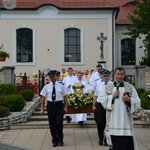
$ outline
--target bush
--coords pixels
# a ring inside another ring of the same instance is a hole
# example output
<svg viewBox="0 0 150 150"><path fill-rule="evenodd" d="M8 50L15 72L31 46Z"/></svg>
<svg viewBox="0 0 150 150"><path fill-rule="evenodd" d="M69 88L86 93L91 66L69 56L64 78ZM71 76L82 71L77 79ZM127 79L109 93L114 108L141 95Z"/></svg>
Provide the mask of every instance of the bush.
<svg viewBox="0 0 150 150"><path fill-rule="evenodd" d="M20 93L24 98L26 101L32 101L32 100L34 96L34 92L30 89L25 89L21 91L20 91L19 95Z"/></svg>
<svg viewBox="0 0 150 150"><path fill-rule="evenodd" d="M140 98L141 98L141 95L145 93L145 89L143 88L136 88L136 90Z"/></svg>
<svg viewBox="0 0 150 150"><path fill-rule="evenodd" d="M0 106L4 106L4 103L5 95L0 95Z"/></svg>
<svg viewBox="0 0 150 150"><path fill-rule="evenodd" d="M4 102L4 106L10 109L10 111L12 111L13 112L22 110L26 104L26 102L23 97L22 95L18 94L14 94L6 96Z"/></svg>
<svg viewBox="0 0 150 150"><path fill-rule="evenodd" d="M150 97L147 96L150 95L150 91L146 91L141 95L140 99L141 97L141 107L144 109L149 109L150 111Z"/></svg>
<svg viewBox="0 0 150 150"><path fill-rule="evenodd" d="M15 86L11 84L0 84L0 93L1 95L5 95L14 94L15 90Z"/></svg>
<svg viewBox="0 0 150 150"><path fill-rule="evenodd" d="M8 116L10 113L10 112L9 108L5 108L2 106L0 106L0 118Z"/></svg>

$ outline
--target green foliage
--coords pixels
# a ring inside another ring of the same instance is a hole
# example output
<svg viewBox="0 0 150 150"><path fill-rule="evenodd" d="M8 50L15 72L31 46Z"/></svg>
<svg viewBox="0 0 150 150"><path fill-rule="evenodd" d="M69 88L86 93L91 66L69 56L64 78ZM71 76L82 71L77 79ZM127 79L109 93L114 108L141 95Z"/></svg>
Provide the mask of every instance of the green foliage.
<svg viewBox="0 0 150 150"><path fill-rule="evenodd" d="M141 96L144 92L145 94L145 89L143 88L136 88L136 90L140 98L141 98Z"/></svg>
<svg viewBox="0 0 150 150"><path fill-rule="evenodd" d="M125 33L123 34L128 35L129 35L134 39L138 38L137 37L141 38L144 34L144 37L143 44L145 48L144 53L145 51L145 56L143 57L142 58L140 62L141 65L145 65L150 66L150 35L150 4L150 0L136 0L136 5L137 7L133 10L131 14L128 15L128 17L132 22L132 24L127 27L128 31Z"/></svg>
<svg viewBox="0 0 150 150"><path fill-rule="evenodd" d="M14 94L6 96L4 102L4 106L10 109L10 111L14 112L17 111L21 111L24 107L26 105L26 101L24 99L22 95L18 94Z"/></svg>
<svg viewBox="0 0 150 150"><path fill-rule="evenodd" d="M76 109L81 108L89 104L92 104L93 102L93 98L94 96L92 92L86 93L81 92L83 91L77 91L68 95L68 104L69 106L73 106L75 110Z"/></svg>
<svg viewBox="0 0 150 150"><path fill-rule="evenodd" d="M30 89L23 89L25 90L21 90L19 94L21 94L23 96L26 101L32 101L32 100L34 96L34 92Z"/></svg>
<svg viewBox="0 0 150 150"><path fill-rule="evenodd" d="M0 56L1 56L5 57L10 58L10 54L8 52L1 50L0 52Z"/></svg>
<svg viewBox="0 0 150 150"><path fill-rule="evenodd" d="M147 96L150 95L150 91L145 91L141 96L141 107L144 109L149 109L150 111L150 97Z"/></svg>
<svg viewBox="0 0 150 150"><path fill-rule="evenodd" d="M15 86L11 84L0 84L0 93L1 95L5 95L14 94L15 90Z"/></svg>
<svg viewBox="0 0 150 150"><path fill-rule="evenodd" d="M4 103L5 95L0 95L0 106L4 106Z"/></svg>
<svg viewBox="0 0 150 150"><path fill-rule="evenodd" d="M2 106L0 106L0 118L2 118L7 116L11 113L10 112L9 108L6 108Z"/></svg>

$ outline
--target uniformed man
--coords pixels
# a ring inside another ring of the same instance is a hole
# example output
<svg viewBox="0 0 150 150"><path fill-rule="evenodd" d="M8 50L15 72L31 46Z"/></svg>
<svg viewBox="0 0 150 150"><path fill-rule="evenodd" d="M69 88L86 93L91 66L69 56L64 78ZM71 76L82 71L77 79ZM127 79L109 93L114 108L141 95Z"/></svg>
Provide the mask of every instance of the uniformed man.
<svg viewBox="0 0 150 150"><path fill-rule="evenodd" d="M96 67L97 71L92 74L90 78L90 86L93 87L93 85L95 81L95 80L100 79L99 72L101 69L102 71L102 66L98 64Z"/></svg>
<svg viewBox="0 0 150 150"><path fill-rule="evenodd" d="M110 71L109 71L105 69L106 70L104 70L101 72L99 73L103 76L100 77L102 77L102 81L101 81L96 85L96 89L94 95L93 106L92 110L93 108L93 111L96 111L94 115L96 123L97 123L97 127L99 139L99 145L103 145L103 143L106 147L107 145L106 138L104 138L104 132L106 124L106 111L103 107L99 101L98 97L99 97L102 90L106 85L106 84L110 84L112 82L108 79L110 79Z"/></svg>
<svg viewBox="0 0 150 150"><path fill-rule="evenodd" d="M48 73L48 74L50 77L50 83L46 84L43 88L40 94L42 96L41 107L41 114L45 113L44 112L44 104L46 97L47 99L47 111L49 123L50 129L50 131L52 138L53 147L59 146L63 146L64 145L63 138L63 116L66 111L67 113L67 92L66 88L63 83L58 82L57 79L56 75L57 71L55 70L53 70ZM64 101L64 106L63 103L63 99Z"/></svg>

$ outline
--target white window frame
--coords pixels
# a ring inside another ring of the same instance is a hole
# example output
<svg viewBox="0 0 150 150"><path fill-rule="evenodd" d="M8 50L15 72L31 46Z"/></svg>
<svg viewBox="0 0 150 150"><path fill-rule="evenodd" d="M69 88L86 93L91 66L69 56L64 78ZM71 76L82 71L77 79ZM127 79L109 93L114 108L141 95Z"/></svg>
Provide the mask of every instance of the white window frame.
<svg viewBox="0 0 150 150"><path fill-rule="evenodd" d="M62 29L62 44L61 48L62 58L62 65L83 65L84 61L84 57L83 54L84 54L83 50L84 52L83 47L83 29L77 26L72 24L73 25L69 25L63 28ZM81 61L79 62L65 62L64 59L64 55L65 51L64 46L64 32L67 28L68 30L70 28L76 28L80 30L80 38L81 42L80 40L81 46Z"/></svg>
<svg viewBox="0 0 150 150"><path fill-rule="evenodd" d="M14 28L14 65L18 66L17 65L19 66L22 65L35 65L35 57L36 59L35 52L35 29L33 27L25 25L19 25L21 26L16 26L18 27ZM17 53L16 49L17 50L16 44L17 40L16 42L17 39L16 38L17 34L16 36L16 30L21 29L22 28L27 28L32 30L33 36L33 62L17 62L16 60L17 56L16 51Z"/></svg>
<svg viewBox="0 0 150 150"><path fill-rule="evenodd" d="M138 57L139 59L139 54L138 50L139 50L138 46L139 42L138 37L135 41L135 54L136 52L135 57L136 57L135 60L135 62L136 60L135 65L122 65L121 62L121 56L122 58L121 53L121 41L124 39L128 39L126 38L131 39L133 39L129 36L121 38L120 37L118 44L119 42L119 50L118 48L120 58L119 59L119 66L121 66L125 68L132 68L136 66L137 64L138 66L138 59L139 61Z"/></svg>

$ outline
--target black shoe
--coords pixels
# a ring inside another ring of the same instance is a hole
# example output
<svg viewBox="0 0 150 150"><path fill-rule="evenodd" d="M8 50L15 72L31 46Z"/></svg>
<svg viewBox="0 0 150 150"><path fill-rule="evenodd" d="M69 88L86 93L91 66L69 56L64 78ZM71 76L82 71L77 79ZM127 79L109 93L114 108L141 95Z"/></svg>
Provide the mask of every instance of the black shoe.
<svg viewBox="0 0 150 150"><path fill-rule="evenodd" d="M70 116L66 116L67 123L70 123L71 119Z"/></svg>
<svg viewBox="0 0 150 150"><path fill-rule="evenodd" d="M104 146L108 146L108 145L106 141L104 141Z"/></svg>
<svg viewBox="0 0 150 150"><path fill-rule="evenodd" d="M83 121L79 121L78 123L81 128L83 128Z"/></svg>
<svg viewBox="0 0 150 150"><path fill-rule="evenodd" d="M98 144L101 145L103 145L103 140L99 140Z"/></svg>
<svg viewBox="0 0 150 150"><path fill-rule="evenodd" d="M106 136L104 139L104 146L108 146L106 139Z"/></svg>
<svg viewBox="0 0 150 150"><path fill-rule="evenodd" d="M53 147L57 147L59 145L57 143L53 143Z"/></svg>
<svg viewBox="0 0 150 150"><path fill-rule="evenodd" d="M64 142L59 142L59 146L63 146L64 144Z"/></svg>

